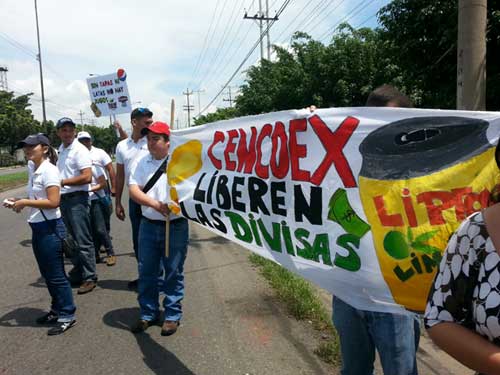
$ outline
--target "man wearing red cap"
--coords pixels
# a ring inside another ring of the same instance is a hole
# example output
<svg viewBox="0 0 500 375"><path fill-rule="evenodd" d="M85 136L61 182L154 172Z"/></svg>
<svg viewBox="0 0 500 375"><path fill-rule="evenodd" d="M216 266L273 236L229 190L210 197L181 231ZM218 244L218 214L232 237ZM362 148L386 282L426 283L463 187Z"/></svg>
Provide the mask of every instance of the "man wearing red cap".
<svg viewBox="0 0 500 375"><path fill-rule="evenodd" d="M182 309L181 304L184 294L184 275L183 270L186 257L189 234L187 219L170 213L168 205L169 197L169 190L166 173L166 161L168 156L170 131L169 126L162 122L155 122L147 128L143 129L142 133L147 135L147 143L149 154L142 157L138 160L132 169L129 181L129 189L131 198L137 203L141 205L142 217L139 232L139 250L138 254L139 270L138 300L140 307L140 317L138 321L131 329L134 333L143 332L150 326L158 323L160 318L159 301L159 293L161 288L164 293L163 307L165 311L161 334L167 336L175 333L182 317ZM165 220L170 214L169 251L169 256L165 257ZM158 283L158 277L162 264L164 269L163 283Z"/></svg>

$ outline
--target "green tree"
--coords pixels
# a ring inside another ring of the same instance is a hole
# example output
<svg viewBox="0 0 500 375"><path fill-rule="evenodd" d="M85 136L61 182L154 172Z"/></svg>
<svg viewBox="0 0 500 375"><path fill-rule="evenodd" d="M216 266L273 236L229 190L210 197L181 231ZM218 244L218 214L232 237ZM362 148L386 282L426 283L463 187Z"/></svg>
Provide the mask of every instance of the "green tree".
<svg viewBox="0 0 500 375"><path fill-rule="evenodd" d="M456 76L458 0L394 0L380 10L379 15L379 20L381 24L380 35L385 44L387 54L395 64L400 67L404 86L408 87L419 105L428 108L456 108ZM488 0L487 55L487 110L498 110L500 106L498 99L500 95L500 30L500 0Z"/></svg>
<svg viewBox="0 0 500 375"><path fill-rule="evenodd" d="M251 67L247 72L246 82L241 88L241 94L236 100L236 107L239 113L243 115L306 107L313 104L319 107L336 106L359 106L364 104L369 93L374 88L384 83L391 83L403 89L400 69L385 52L385 42L381 39L378 31L367 28L355 29L347 24L341 24L330 43L326 46L304 33L295 33L289 50L274 45L277 56L276 61L272 62L265 60L259 65Z"/></svg>
<svg viewBox="0 0 500 375"><path fill-rule="evenodd" d="M232 107L227 108L217 108L216 112L205 114L207 115L202 115L194 119L194 125L196 126L204 124L232 118L239 116L238 111Z"/></svg>
<svg viewBox="0 0 500 375"><path fill-rule="evenodd" d="M0 145L4 147L8 147L10 152L13 153L16 147L17 143L28 135L43 131L42 127L38 121L34 119L32 112L29 108L29 98L32 94L21 95L16 97L12 92L0 91Z"/></svg>
<svg viewBox="0 0 500 375"><path fill-rule="evenodd" d="M119 140L116 135L116 131L112 125L105 127L101 127L90 125L80 126L82 125L77 125L77 132L84 130L90 133L92 137L94 146L100 148L104 149L108 154L114 154L116 145Z"/></svg>

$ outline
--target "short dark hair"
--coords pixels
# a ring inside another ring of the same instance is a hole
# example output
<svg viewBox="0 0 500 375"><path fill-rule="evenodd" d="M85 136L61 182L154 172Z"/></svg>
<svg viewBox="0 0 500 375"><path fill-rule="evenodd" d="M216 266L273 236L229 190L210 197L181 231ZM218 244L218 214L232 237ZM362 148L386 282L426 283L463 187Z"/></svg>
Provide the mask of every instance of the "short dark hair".
<svg viewBox="0 0 500 375"><path fill-rule="evenodd" d="M369 94L366 104L366 106L379 107L383 107L387 106L391 103L398 107L404 107L409 108L413 107L413 104L409 97L404 94L397 89L391 85L385 84L378 87Z"/></svg>
<svg viewBox="0 0 500 375"><path fill-rule="evenodd" d="M131 113L131 120L145 117L149 118L153 117L153 113L147 108L137 107L139 108L135 108Z"/></svg>

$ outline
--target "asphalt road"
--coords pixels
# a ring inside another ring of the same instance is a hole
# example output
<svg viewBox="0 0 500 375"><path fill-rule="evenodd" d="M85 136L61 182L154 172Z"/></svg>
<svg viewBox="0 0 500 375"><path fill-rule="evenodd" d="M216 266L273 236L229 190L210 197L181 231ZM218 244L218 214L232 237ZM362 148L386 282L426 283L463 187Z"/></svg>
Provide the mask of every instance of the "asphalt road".
<svg viewBox="0 0 500 375"><path fill-rule="evenodd" d="M34 321L49 305L49 295L39 274L31 248L30 230L25 221L25 214L17 215L8 209L0 209L0 374L54 374L172 374L243 374L287 374L337 374L336 370L322 363L312 352L320 339L307 322L298 322L288 316L266 283L248 263L248 252L197 226L191 226L191 240L186 267L186 296L183 304L185 313L181 326L176 334L170 337L161 337L159 327L152 327L145 333L133 336L128 327L138 318L138 308L135 293L127 290L127 282L137 276L136 263L131 246L129 221L120 222L113 218L112 234L119 260L115 267L98 264L99 286L92 293L81 296L75 295L78 324L63 335L50 338L46 334L47 328L35 325ZM0 194L0 199L14 195L22 195L23 188Z"/></svg>

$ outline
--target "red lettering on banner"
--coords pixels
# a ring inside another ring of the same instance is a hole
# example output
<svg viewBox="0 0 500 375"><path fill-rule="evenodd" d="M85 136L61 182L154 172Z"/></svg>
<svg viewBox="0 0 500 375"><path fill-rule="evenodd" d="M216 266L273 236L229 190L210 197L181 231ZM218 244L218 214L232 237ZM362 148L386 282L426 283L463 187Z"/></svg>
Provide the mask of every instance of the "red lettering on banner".
<svg viewBox="0 0 500 375"><path fill-rule="evenodd" d="M237 144L233 143L233 140L238 137L238 131L234 129L229 131L228 132L228 139L225 150L224 154L226 165L226 169L230 171L232 171L236 170L236 162L232 160L231 161L230 155L234 153L236 149L236 145Z"/></svg>
<svg viewBox="0 0 500 375"><path fill-rule="evenodd" d="M384 200L383 196L375 196L373 199L378 216L382 225L385 226L403 226L403 220L401 214L388 214L386 209Z"/></svg>
<svg viewBox="0 0 500 375"><path fill-rule="evenodd" d="M272 148L270 164L272 173L274 176L281 179L287 176L289 168L289 155L287 137L284 124L281 122L276 122L272 136Z"/></svg>
<svg viewBox="0 0 500 375"><path fill-rule="evenodd" d="M247 135L243 129L232 129L227 131L227 141L224 133L220 131L215 132L212 144L208 147L208 155L215 168L241 172L248 174L254 173L259 177L266 180L271 175L279 179L283 179L291 172L291 180L296 181L305 181L317 185L321 184L333 165L345 187L356 187L357 185L350 166L343 150L360 121L353 117L347 117L333 133L318 115L313 115L308 121L326 151L325 155L313 174L308 170L300 169L300 160L308 156L308 144L299 144L297 140L297 133L307 131L308 119L296 119L290 120L288 132L283 122L277 121L274 125L266 124L260 129L251 126L251 137L247 145ZM222 143L223 156L215 157L215 149L218 143ZM270 151L269 164L264 163L263 158ZM236 156L237 160L230 157Z"/></svg>
<svg viewBox="0 0 500 375"><path fill-rule="evenodd" d="M268 137L271 138L272 129L272 125L267 124L262 127L260 134L257 139L256 147L257 153L257 157L255 167L255 172L257 176L263 179L267 179L269 176L269 165L262 164L262 145L264 138Z"/></svg>
<svg viewBox="0 0 500 375"><path fill-rule="evenodd" d="M347 117L333 133L319 116L315 115L308 119L324 147L327 153L320 165L311 177L311 182L316 185L320 185L329 169L333 163L345 187L356 187L357 185L354 176L347 160L343 153L343 149L353 133L359 124L359 120L353 117Z"/></svg>
<svg viewBox="0 0 500 375"><path fill-rule="evenodd" d="M256 160L255 143L256 145L257 130L255 127L251 127L251 133L252 131L249 144L247 148L246 133L244 129L239 129L240 136L240 140L238 144L237 154L238 160L238 167L237 171L240 172L244 169L244 174L250 174L252 171Z"/></svg>
<svg viewBox="0 0 500 375"><path fill-rule="evenodd" d="M300 169L299 164L299 160L307 156L307 146L302 144L297 144L297 132L302 132L306 131L307 127L307 119L296 119L290 121L289 136L290 140L289 141L290 158L292 175L291 176L292 180L297 181L310 181L310 172L305 170Z"/></svg>
<svg viewBox="0 0 500 375"><path fill-rule="evenodd" d="M207 153L214 166L218 169L222 169L222 162L213 155L213 149L217 143L223 142L225 138L224 133L220 132L221 131L216 131L214 134L214 139L212 143L209 147L207 151Z"/></svg>

